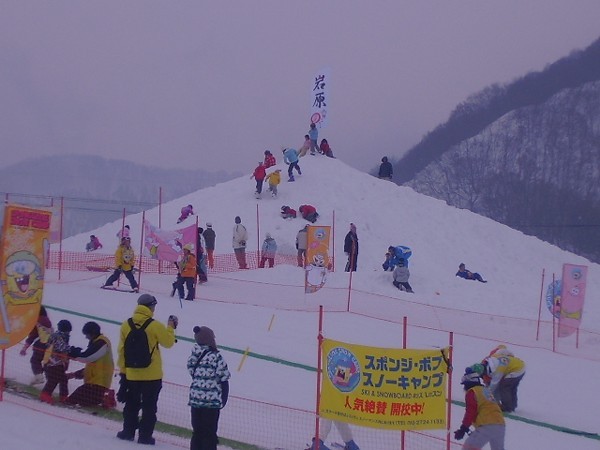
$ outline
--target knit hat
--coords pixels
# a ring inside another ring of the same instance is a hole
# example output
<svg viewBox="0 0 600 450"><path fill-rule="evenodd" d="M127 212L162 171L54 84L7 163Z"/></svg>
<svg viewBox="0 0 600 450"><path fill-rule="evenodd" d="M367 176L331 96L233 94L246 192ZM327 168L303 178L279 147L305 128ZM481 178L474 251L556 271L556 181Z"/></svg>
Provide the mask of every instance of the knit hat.
<svg viewBox="0 0 600 450"><path fill-rule="evenodd" d="M101 334L101 330L99 325L95 322L92 321L87 323L83 325L82 332L85 335L90 335L94 337L98 336Z"/></svg>
<svg viewBox="0 0 600 450"><path fill-rule="evenodd" d="M193 329L195 341L200 345L208 345L211 349L216 350L217 348L216 344L215 337L213 330L205 326L200 327L196 325Z"/></svg>
<svg viewBox="0 0 600 450"><path fill-rule="evenodd" d="M480 374L473 370L472 366L465 368L465 373L461 379L461 384L471 387L475 385L480 385L481 383L480 378Z"/></svg>
<svg viewBox="0 0 600 450"><path fill-rule="evenodd" d="M188 243L183 246L183 250L187 250L191 252L192 252L194 248L193 244Z"/></svg>
<svg viewBox="0 0 600 450"><path fill-rule="evenodd" d="M212 228L212 224L211 222L207 222L206 224L207 228Z"/></svg>
<svg viewBox="0 0 600 450"><path fill-rule="evenodd" d="M356 234L356 227L354 223L351 223L350 226L351 231Z"/></svg>
<svg viewBox="0 0 600 450"><path fill-rule="evenodd" d="M264 154L267 155L271 154L272 153L268 150L265 150Z"/></svg>
<svg viewBox="0 0 600 450"><path fill-rule="evenodd" d="M138 305L153 306L157 304L157 301L155 297L149 294L143 294L141 295L140 295L137 301Z"/></svg>
<svg viewBox="0 0 600 450"><path fill-rule="evenodd" d="M241 218L238 216L235 217L235 222L236 224L240 224L241 222Z"/></svg>
<svg viewBox="0 0 600 450"><path fill-rule="evenodd" d="M266 240L267 239L271 239L272 238L271 234L267 232L265 235Z"/></svg>

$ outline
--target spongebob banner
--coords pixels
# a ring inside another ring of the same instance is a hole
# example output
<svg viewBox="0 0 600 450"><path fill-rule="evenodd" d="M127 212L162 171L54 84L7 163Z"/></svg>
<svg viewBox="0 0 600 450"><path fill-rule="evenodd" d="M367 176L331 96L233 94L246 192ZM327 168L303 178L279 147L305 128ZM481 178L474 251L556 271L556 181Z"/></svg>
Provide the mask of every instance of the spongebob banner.
<svg viewBox="0 0 600 450"><path fill-rule="evenodd" d="M322 417L368 427L401 430L436 429L446 428L446 382L447 364L441 350L394 349L362 346L324 339L322 344L323 376L319 414Z"/></svg>
<svg viewBox="0 0 600 450"><path fill-rule="evenodd" d="M587 266L570 264L563 264L562 285L560 297L558 332L558 337L567 337L574 333L579 328L581 321L586 290L587 274Z"/></svg>
<svg viewBox="0 0 600 450"><path fill-rule="evenodd" d="M307 248L306 257L305 280L305 293L314 293L323 287L326 281L327 273L330 268L329 255L330 226L313 226L307 227Z"/></svg>
<svg viewBox="0 0 600 450"><path fill-rule="evenodd" d="M7 349L24 339L35 325L37 320L42 299L45 262L43 257L47 254L52 212L15 205L9 205L5 208L0 264L0 282L2 286L3 299L0 303L0 349Z"/></svg>
<svg viewBox="0 0 600 450"><path fill-rule="evenodd" d="M196 242L197 228L195 224L181 229L173 230L164 230L153 225L148 221L144 219L144 243L143 252L144 256L163 261L167 261L176 262L182 254L183 245L192 244L196 248Z"/></svg>

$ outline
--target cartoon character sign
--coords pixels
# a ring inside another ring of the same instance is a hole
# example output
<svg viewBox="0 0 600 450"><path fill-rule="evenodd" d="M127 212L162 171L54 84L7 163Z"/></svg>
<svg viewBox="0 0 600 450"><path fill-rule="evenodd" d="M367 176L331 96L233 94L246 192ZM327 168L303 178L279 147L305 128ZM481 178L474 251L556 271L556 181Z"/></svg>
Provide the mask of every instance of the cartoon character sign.
<svg viewBox="0 0 600 450"><path fill-rule="evenodd" d="M327 374L329 379L336 389L342 392L352 392L359 384L361 376L361 370L359 362L356 356L349 350L343 347L335 347L327 354Z"/></svg>
<svg viewBox="0 0 600 450"><path fill-rule="evenodd" d="M310 263L306 266L305 279L305 293L313 293L318 291L325 284L328 272L331 267L328 252L329 248L330 226L308 226L307 231L307 260Z"/></svg>
<svg viewBox="0 0 600 450"><path fill-rule="evenodd" d="M4 233L2 237L2 257L0 261L0 281L3 297L0 303L0 349L8 348L25 338L37 321L40 306L42 301L45 260L48 248L48 241L52 212L34 209L17 205L8 205L5 210L4 225Z"/></svg>

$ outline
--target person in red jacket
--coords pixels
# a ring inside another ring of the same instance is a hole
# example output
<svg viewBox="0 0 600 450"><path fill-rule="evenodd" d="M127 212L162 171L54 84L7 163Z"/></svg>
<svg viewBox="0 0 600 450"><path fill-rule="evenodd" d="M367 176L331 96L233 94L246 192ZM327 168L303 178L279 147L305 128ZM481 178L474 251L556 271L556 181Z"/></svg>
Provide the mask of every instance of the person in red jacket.
<svg viewBox="0 0 600 450"><path fill-rule="evenodd" d="M302 217L312 223L315 223L319 215L317 212L315 207L311 205L300 205L299 210L302 215Z"/></svg>
<svg viewBox="0 0 600 450"><path fill-rule="evenodd" d="M262 161L259 161L258 165L255 169L252 176L249 178L254 178L256 181L256 190L255 195L260 196L262 192L262 188L264 180L266 177L266 170L265 166Z"/></svg>
<svg viewBox="0 0 600 450"><path fill-rule="evenodd" d="M265 150L264 155L265 155L264 159L264 163L265 169L276 165L276 160L274 156L269 150Z"/></svg>

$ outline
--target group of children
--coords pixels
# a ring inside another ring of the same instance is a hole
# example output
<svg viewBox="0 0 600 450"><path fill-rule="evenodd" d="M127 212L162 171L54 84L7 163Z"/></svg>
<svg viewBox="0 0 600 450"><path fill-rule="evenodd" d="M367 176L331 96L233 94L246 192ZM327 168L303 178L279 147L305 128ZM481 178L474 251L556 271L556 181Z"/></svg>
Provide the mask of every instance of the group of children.
<svg viewBox="0 0 600 450"><path fill-rule="evenodd" d="M72 329L71 321L63 319L58 322L56 332L53 328L45 307L41 306L36 324L27 337L20 352L20 356L25 356L30 346L32 350L30 361L33 376L30 385L43 384L39 398L42 402L54 404L53 393L58 385L59 401L64 404L88 406L103 405L110 406L106 395L111 385L113 370L112 355L110 351L110 343L101 333L99 325L94 322L87 322L83 327L82 332L89 341L88 347L85 351L70 344L70 336ZM68 380L72 378L83 379L84 383L80 386L69 396ZM71 359L86 363L86 368L68 373ZM110 364L99 360L103 359L110 360ZM101 370L97 370L100 364L102 364Z"/></svg>
<svg viewBox="0 0 600 450"><path fill-rule="evenodd" d="M250 177L255 179L256 183L255 197L258 199L261 198L263 186L265 180L269 185L268 189L271 193L272 197L276 198L278 194L278 186L281 181L281 170L277 169L267 174L266 169L275 165L276 163L275 158L268 149L265 152L265 157L264 161L259 161L258 165Z"/></svg>

